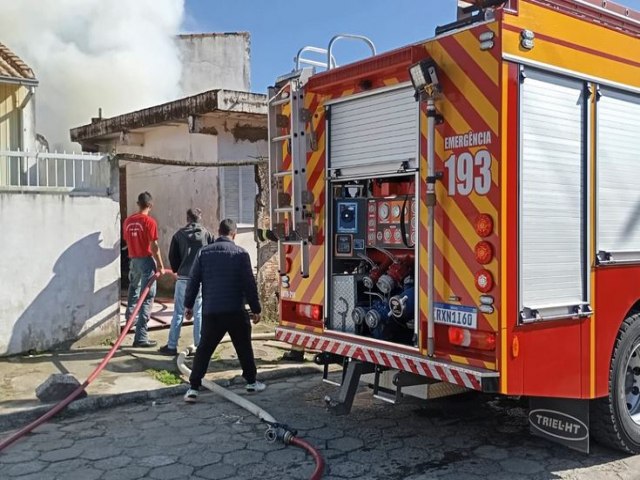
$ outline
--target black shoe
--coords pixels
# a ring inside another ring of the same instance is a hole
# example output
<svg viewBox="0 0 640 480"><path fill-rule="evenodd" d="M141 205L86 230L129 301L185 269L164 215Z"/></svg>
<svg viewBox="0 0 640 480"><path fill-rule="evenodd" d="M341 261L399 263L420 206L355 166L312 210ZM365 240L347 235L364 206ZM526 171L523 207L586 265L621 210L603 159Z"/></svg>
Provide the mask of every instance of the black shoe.
<svg viewBox="0 0 640 480"><path fill-rule="evenodd" d="M153 340L146 340L148 341L138 342L134 342L132 346L136 348L152 348L157 346L157 342Z"/></svg>
<svg viewBox="0 0 640 480"><path fill-rule="evenodd" d="M304 360L304 351L296 350L290 350L292 351L285 352L282 357L282 361L303 362Z"/></svg>
<svg viewBox="0 0 640 480"><path fill-rule="evenodd" d="M158 351L162 354L164 355L171 356L176 356L177 354L177 349L168 347L168 345L163 345L165 346L160 347Z"/></svg>

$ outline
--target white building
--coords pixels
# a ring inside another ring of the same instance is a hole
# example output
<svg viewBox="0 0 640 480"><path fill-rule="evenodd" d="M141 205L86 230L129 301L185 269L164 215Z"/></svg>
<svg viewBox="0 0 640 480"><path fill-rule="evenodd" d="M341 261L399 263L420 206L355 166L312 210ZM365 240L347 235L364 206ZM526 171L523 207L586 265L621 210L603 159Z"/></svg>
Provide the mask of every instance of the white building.
<svg viewBox="0 0 640 480"><path fill-rule="evenodd" d="M91 124L71 129L71 140L81 144L84 151L113 153L124 155L125 160L120 162L120 193L121 219L137 211L136 200L139 192L148 191L154 196L154 208L152 214L158 222L161 252L166 259L171 236L186 223L185 211L194 206L203 209L203 224L214 231L222 218L233 218L240 227L238 240L250 253L255 267L257 247L254 238L256 184L254 174L255 166L233 166L234 163L255 162L267 158L266 99L264 95L226 90L212 90L161 105L107 119L95 119ZM156 159L176 161L174 166L138 162L134 156L145 157L138 160L152 162ZM179 166L184 161L190 166Z"/></svg>
<svg viewBox="0 0 640 480"><path fill-rule="evenodd" d="M0 355L15 354L32 350L41 351L68 345L74 342L95 343L117 334L119 313L119 241L117 181L107 158L102 156L79 156L36 152L35 88L38 83L31 69L6 47L0 44L0 251L5 252L0 267L0 277L5 288L0 289Z"/></svg>

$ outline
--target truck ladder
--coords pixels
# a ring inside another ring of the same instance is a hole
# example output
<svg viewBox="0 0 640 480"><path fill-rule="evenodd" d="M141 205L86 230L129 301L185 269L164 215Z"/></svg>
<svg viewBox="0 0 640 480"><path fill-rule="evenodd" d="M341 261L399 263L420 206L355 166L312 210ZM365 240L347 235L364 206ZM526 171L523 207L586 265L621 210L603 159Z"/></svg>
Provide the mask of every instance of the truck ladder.
<svg viewBox="0 0 640 480"><path fill-rule="evenodd" d="M307 157L307 138L305 134L306 121L310 121L310 113L304 108L303 85L313 72L313 68L302 68L280 78L274 87L269 88L268 112L270 195L270 208L271 228L278 239L280 253L284 245L299 245L301 253L301 274L305 279L309 274L309 246L313 233L313 196L307 189L306 171ZM284 275L286 271L286 256L280 254L280 272Z"/></svg>

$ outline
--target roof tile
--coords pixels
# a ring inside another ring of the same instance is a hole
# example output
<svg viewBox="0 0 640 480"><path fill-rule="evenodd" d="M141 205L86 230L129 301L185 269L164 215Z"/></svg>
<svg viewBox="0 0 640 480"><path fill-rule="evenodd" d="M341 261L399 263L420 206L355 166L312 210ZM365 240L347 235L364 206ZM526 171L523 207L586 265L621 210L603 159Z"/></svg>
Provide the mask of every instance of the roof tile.
<svg viewBox="0 0 640 480"><path fill-rule="evenodd" d="M20 79L35 79L35 75L31 68L7 47L4 44L0 43L0 77L4 77Z"/></svg>

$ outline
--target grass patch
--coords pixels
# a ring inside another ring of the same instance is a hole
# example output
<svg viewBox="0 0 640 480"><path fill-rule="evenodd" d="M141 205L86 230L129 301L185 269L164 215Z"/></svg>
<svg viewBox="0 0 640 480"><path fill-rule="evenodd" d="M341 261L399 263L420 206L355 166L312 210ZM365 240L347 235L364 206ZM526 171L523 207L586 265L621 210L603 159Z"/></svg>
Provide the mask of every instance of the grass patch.
<svg viewBox="0 0 640 480"><path fill-rule="evenodd" d="M147 372L149 374L155 379L160 382L166 385L177 385L182 383L182 379L177 373L172 371L152 369L148 369Z"/></svg>

